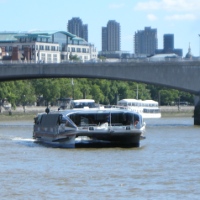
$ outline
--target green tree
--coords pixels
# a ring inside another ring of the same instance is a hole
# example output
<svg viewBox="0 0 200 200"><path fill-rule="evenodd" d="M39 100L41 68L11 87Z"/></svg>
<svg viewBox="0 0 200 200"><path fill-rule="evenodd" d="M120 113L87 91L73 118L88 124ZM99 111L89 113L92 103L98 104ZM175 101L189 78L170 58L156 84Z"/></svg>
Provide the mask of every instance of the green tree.
<svg viewBox="0 0 200 200"><path fill-rule="evenodd" d="M73 61L81 61L81 59L76 55L74 55L70 54L69 57L70 60Z"/></svg>
<svg viewBox="0 0 200 200"><path fill-rule="evenodd" d="M39 79L41 80L37 80L33 81L33 84L35 88L37 98L38 97L43 96L43 97L45 101L46 105L52 104L56 104L57 99L60 95L60 87L58 79Z"/></svg>

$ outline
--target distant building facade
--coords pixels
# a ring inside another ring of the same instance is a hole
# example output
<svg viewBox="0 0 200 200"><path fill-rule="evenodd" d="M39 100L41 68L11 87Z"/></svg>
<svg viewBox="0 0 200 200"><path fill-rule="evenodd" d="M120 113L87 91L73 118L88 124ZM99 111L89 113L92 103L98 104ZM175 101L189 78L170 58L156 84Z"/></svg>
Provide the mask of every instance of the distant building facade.
<svg viewBox="0 0 200 200"><path fill-rule="evenodd" d="M156 54L165 54L174 53L179 56L182 57L183 55L183 50L181 49L175 49L174 46L174 34L164 34L163 39L163 49L158 49L156 50Z"/></svg>
<svg viewBox="0 0 200 200"><path fill-rule="evenodd" d="M54 63L58 63L70 60L70 56L76 55L82 62L87 61L97 59L97 51L94 45L87 43L84 39L65 31L51 31L47 32L41 31L33 31L31 32L24 32L20 33L16 32L0 32L0 47L2 50L2 59L5 60L19 61L36 62Z"/></svg>
<svg viewBox="0 0 200 200"><path fill-rule="evenodd" d="M134 40L134 52L136 56L147 56L154 55L156 50L158 46L157 31L157 29L151 29L151 27L145 27L144 30L140 30L136 32L135 31Z"/></svg>
<svg viewBox="0 0 200 200"><path fill-rule="evenodd" d="M121 49L121 28L119 23L114 20L109 20L107 24L107 27L102 27L102 51L107 51L111 52L116 51L120 51Z"/></svg>
<svg viewBox="0 0 200 200"><path fill-rule="evenodd" d="M88 26L87 24L83 24L82 20L80 18L76 17L75 17L70 20L68 20L67 31L79 37L85 39L88 43Z"/></svg>
<svg viewBox="0 0 200 200"><path fill-rule="evenodd" d="M165 53L172 53L170 52L174 50L174 34L164 34L163 38L164 36L163 42L164 50L163 48L164 52Z"/></svg>

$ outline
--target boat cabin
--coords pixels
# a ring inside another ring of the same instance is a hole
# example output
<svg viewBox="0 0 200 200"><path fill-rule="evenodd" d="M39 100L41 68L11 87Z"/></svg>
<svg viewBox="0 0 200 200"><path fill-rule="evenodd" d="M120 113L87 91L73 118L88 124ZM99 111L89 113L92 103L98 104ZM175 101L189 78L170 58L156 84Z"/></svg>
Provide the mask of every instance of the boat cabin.
<svg viewBox="0 0 200 200"><path fill-rule="evenodd" d="M93 99L81 99L77 100L73 100L72 104L72 108L74 109L81 108L95 108L96 107L95 102Z"/></svg>
<svg viewBox="0 0 200 200"><path fill-rule="evenodd" d="M141 122L142 124L142 119L139 114L131 112L121 111L115 111L109 112L109 110L98 110L100 111L92 112L76 112L68 115L68 116L78 127L83 126L98 126L105 123L108 123L108 125L115 126L121 126L132 125L136 123Z"/></svg>

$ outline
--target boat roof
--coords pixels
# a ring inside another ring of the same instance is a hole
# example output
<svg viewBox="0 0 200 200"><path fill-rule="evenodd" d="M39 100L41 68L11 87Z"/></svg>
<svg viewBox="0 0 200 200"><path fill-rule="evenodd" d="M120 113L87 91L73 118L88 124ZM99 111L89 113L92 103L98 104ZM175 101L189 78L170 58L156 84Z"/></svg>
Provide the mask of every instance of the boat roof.
<svg viewBox="0 0 200 200"><path fill-rule="evenodd" d="M137 112L133 111L124 109L120 109L114 108L115 109L109 108L98 108L94 109L73 109L58 111L59 112L63 115L67 115L75 113L80 114L110 114L125 113L135 114L140 116L142 115Z"/></svg>
<svg viewBox="0 0 200 200"><path fill-rule="evenodd" d="M117 102L140 102L153 103L159 103L156 101L152 100L148 100L134 99L123 99Z"/></svg>
<svg viewBox="0 0 200 200"><path fill-rule="evenodd" d="M76 103L85 102L96 102L92 99L79 99L78 100L74 100L72 101Z"/></svg>

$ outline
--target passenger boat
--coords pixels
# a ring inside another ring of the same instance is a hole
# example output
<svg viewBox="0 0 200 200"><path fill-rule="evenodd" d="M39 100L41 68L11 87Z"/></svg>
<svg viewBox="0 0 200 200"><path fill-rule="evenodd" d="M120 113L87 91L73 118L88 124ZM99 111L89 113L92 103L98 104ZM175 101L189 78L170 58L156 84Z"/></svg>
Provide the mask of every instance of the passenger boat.
<svg viewBox="0 0 200 200"><path fill-rule="evenodd" d="M33 137L36 141L42 142L55 146L73 148L74 146L74 142L76 135L76 127L74 123L67 117L63 117L63 114L58 111L56 112L51 112L41 113L37 115L38 116L34 118Z"/></svg>
<svg viewBox="0 0 200 200"><path fill-rule="evenodd" d="M79 137L85 137L89 138L91 142L94 141L101 141L108 142L117 146L132 147L138 147L140 144L140 140L145 138L144 136L146 123L143 120L142 116L138 113L133 111L123 109L101 108L85 109L71 109L56 111L52 111L48 113L37 114L39 115L35 119L34 129L33 134L33 138L37 140L49 143L56 144L60 146L75 146L76 142Z"/></svg>
<svg viewBox="0 0 200 200"><path fill-rule="evenodd" d="M128 99L123 99L119 101L118 100L117 107L118 107L122 109L126 109L134 111L140 113L143 117L144 118L161 118L161 112L159 108L158 103L157 101L150 100L146 100Z"/></svg>

